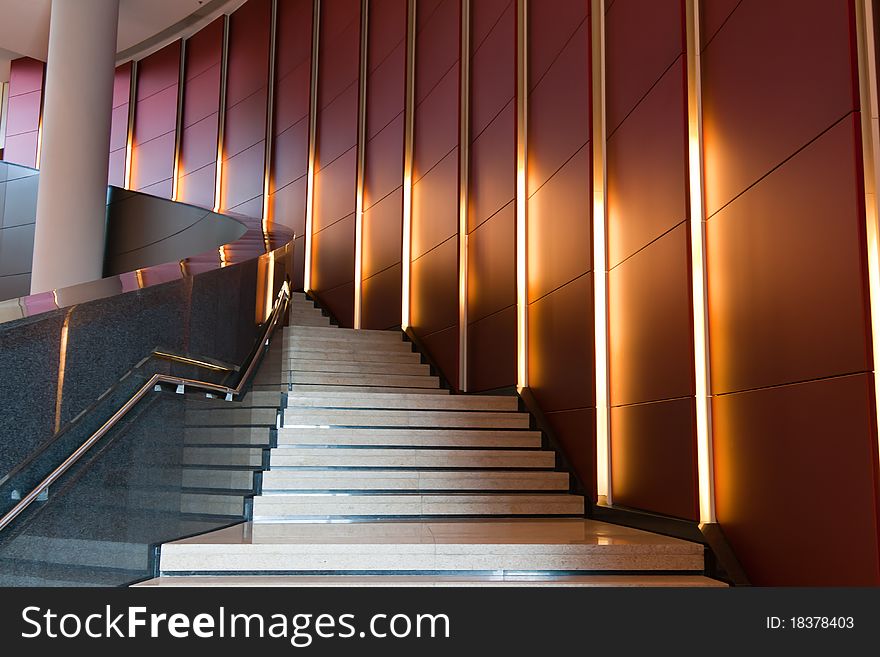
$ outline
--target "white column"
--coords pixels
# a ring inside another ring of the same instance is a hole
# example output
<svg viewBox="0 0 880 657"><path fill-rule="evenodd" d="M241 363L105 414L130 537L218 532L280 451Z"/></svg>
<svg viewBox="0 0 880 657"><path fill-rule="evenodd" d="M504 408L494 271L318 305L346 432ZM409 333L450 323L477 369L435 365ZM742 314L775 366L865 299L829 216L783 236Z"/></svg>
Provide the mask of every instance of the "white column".
<svg viewBox="0 0 880 657"><path fill-rule="evenodd" d="M42 130L42 151L31 288L33 294L102 278L106 223L106 198L113 87L119 7L119 0L52 0L47 71Z"/></svg>

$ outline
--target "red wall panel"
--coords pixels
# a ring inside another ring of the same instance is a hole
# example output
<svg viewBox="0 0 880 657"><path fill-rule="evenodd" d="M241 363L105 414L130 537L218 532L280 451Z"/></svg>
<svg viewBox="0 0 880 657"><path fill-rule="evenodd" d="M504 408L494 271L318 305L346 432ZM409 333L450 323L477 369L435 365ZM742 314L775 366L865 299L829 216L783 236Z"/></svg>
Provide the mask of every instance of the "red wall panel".
<svg viewBox="0 0 880 657"><path fill-rule="evenodd" d="M292 228L296 236L292 279L295 289L303 289L306 198L306 179L308 171L309 143L309 122L313 11L313 0L288 0L278 3L277 15L274 126L274 139L270 183L269 220Z"/></svg>
<svg viewBox="0 0 880 657"><path fill-rule="evenodd" d="M343 326L352 327L354 318L355 210L357 170L358 87L360 56L360 2L356 0L341 0L331 3L322 3L320 29L315 195L313 214L313 236L312 287Z"/></svg>
<svg viewBox="0 0 880 657"><path fill-rule="evenodd" d="M872 361L868 348L868 315L863 175L854 71L856 63L853 5L843 0L811 3L742 1L725 19L702 52L703 88L709 296L717 518L753 582L762 585L878 585L878 516L877 447L870 379ZM835 536L830 544L819 536Z"/></svg>
<svg viewBox="0 0 880 657"><path fill-rule="evenodd" d="M177 41L138 62L135 118L132 140L131 189L167 198L172 197L175 152L181 42Z"/></svg>
<svg viewBox="0 0 880 657"><path fill-rule="evenodd" d="M366 118L365 171L362 255L362 327L368 329L383 329L399 325L401 314L401 242L403 209L402 200L404 149L406 70L407 0L374 0L370 3L368 39ZM382 204L379 212L370 211ZM392 257L391 244L396 248Z"/></svg>
<svg viewBox="0 0 880 657"><path fill-rule="evenodd" d="M515 206L516 186L516 2L501 0L471 4L471 23L470 156L468 202L468 390L472 392L515 385L516 381L516 223Z"/></svg>
<svg viewBox="0 0 880 657"><path fill-rule="evenodd" d="M9 100L7 113L6 140L3 156L4 160L11 163L34 168L38 160L37 152L43 93L44 63L30 58L19 58L11 62L10 73Z"/></svg>
<svg viewBox="0 0 880 657"><path fill-rule="evenodd" d="M411 288L411 325L452 385L460 385L458 378L458 270L459 122L460 0L417 0L417 15L414 138Z"/></svg>
<svg viewBox="0 0 880 657"><path fill-rule="evenodd" d="M220 106L220 97L224 19L219 18L190 38L186 43L185 60L185 78L178 188L178 197L180 201L211 208L215 205Z"/></svg>
<svg viewBox="0 0 880 657"><path fill-rule="evenodd" d="M227 71L226 108L224 134L221 205L224 210L255 217L263 216L265 173L265 149L269 72L271 9L271 0L250 0L230 16Z"/></svg>
<svg viewBox="0 0 880 657"><path fill-rule="evenodd" d="M127 149L130 107L131 103L131 76L133 65L129 62L116 68L114 79L113 100L108 178L108 184L123 188L125 182L125 169Z"/></svg>

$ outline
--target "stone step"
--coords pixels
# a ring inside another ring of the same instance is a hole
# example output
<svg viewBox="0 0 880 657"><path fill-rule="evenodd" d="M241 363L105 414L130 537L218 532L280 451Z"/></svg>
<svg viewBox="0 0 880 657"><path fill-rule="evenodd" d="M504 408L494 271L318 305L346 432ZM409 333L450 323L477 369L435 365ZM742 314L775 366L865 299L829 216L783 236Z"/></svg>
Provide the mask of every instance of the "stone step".
<svg viewBox="0 0 880 657"><path fill-rule="evenodd" d="M519 515L582 515L584 511L584 499L578 495L544 493L540 494L431 494L285 494L263 495L254 499L253 518L255 522L316 517L350 517L425 516L500 515L504 516Z"/></svg>
<svg viewBox="0 0 880 657"><path fill-rule="evenodd" d="M186 409L185 416L185 424L190 427L195 426L276 426L278 408L234 408L231 403L224 408L195 408L191 406Z"/></svg>
<svg viewBox="0 0 880 657"><path fill-rule="evenodd" d="M475 430L455 429L415 429L401 428L397 429L353 428L280 428L278 432L278 446L313 446L317 445L336 446L388 446L411 447L520 448L540 448L542 443L540 431Z"/></svg>
<svg viewBox="0 0 880 657"><path fill-rule="evenodd" d="M321 316L305 316L298 314L292 314L289 320L290 325L298 328L301 327L329 327L331 326L329 318Z"/></svg>
<svg viewBox="0 0 880 657"><path fill-rule="evenodd" d="M541 471L474 471L470 470L452 471L350 470L329 469L325 470L270 470L264 474L262 493L297 491L393 491L539 491L567 491L569 487L569 475L563 472Z"/></svg>
<svg viewBox="0 0 880 657"><path fill-rule="evenodd" d="M188 409L196 410L213 409L222 409L224 410L235 409L268 408L276 409L280 407L282 395L280 391L270 391L250 390L241 401L228 401L219 398L213 399L206 398L202 400L194 401L187 400L187 405Z"/></svg>
<svg viewBox="0 0 880 657"><path fill-rule="evenodd" d="M520 574L512 573L500 575L303 575L248 576L244 575L196 576L164 576L151 579L132 585L136 587L159 588L198 587L297 587L304 588L345 587L443 588L448 587L513 587L568 588L591 587L614 588L727 588L724 582L699 575L643 575L639 574L591 575Z"/></svg>
<svg viewBox="0 0 880 657"><path fill-rule="evenodd" d="M381 386L358 386L336 385L308 384L290 384L289 387L289 394L312 393L336 393L341 392L363 394L367 395L397 392L401 392L401 388ZM450 394L450 390L443 388L411 388L405 390L406 394L433 395L446 395ZM289 386L285 385L286 391Z"/></svg>
<svg viewBox="0 0 880 657"><path fill-rule="evenodd" d="M555 453L550 451L532 450L437 449L377 448L314 448L284 447L271 450L270 469L299 467L418 468L512 468L551 469L555 467Z"/></svg>
<svg viewBox="0 0 880 657"><path fill-rule="evenodd" d="M404 388L440 388L439 377L425 375L419 376L382 374L346 374L302 372L291 372L288 378L290 383L301 384L341 385L395 387Z"/></svg>
<svg viewBox="0 0 880 657"><path fill-rule="evenodd" d="M244 517L245 499L244 495L228 494L230 495L218 494L188 493L181 493L180 508L181 513L199 515Z"/></svg>
<svg viewBox="0 0 880 657"><path fill-rule="evenodd" d="M412 343L401 341L368 341L355 343L343 337L331 337L324 338L312 336L302 336L296 335L291 337L285 336L282 342L283 348L285 352L300 350L318 351L329 355L334 353L343 355L361 351L365 352L385 354L396 353L412 353ZM330 331L335 329L326 329Z"/></svg>
<svg viewBox="0 0 880 657"><path fill-rule="evenodd" d="M530 417L527 413L507 412L410 410L379 410L354 408L350 409L302 409L291 407L285 411L283 426L336 426L369 427L479 428L502 429L528 429L530 425Z"/></svg>
<svg viewBox="0 0 880 657"><path fill-rule="evenodd" d="M189 466L213 466L236 467L244 469L261 467L263 462L263 449L248 447L184 447L182 464Z"/></svg>
<svg viewBox="0 0 880 657"><path fill-rule="evenodd" d="M184 443L188 445L217 445L240 446L250 445L255 446L264 446L270 443L271 436L269 427L189 427L184 430Z"/></svg>
<svg viewBox="0 0 880 657"><path fill-rule="evenodd" d="M329 393L303 393L289 394L287 402L287 408L321 407L328 408L402 409L421 410L501 411L517 412L518 408L518 397L510 396L453 395L437 397L405 393L378 393L367 396L343 392Z"/></svg>
<svg viewBox="0 0 880 657"><path fill-rule="evenodd" d="M397 363L416 364L421 363L421 355L416 352L403 350L391 352L361 351L356 349L346 350L325 350L285 349L283 353L283 360L288 363L296 359L321 360L343 363Z"/></svg>
<svg viewBox="0 0 880 657"><path fill-rule="evenodd" d="M325 573L342 572L426 574L451 573L490 573L516 571L551 573L557 571L569 573L605 571L668 574L677 570L696 575L704 570L703 545L586 519L527 519L505 520L491 519L467 520L328 523L247 523L162 545L160 571L164 574L187 573Z"/></svg>
<svg viewBox="0 0 880 657"><path fill-rule="evenodd" d="M430 368L429 364L411 363L376 362L354 362L320 359L291 358L288 362L288 370L299 372L352 373L363 374L393 374L418 376L425 375L430 375Z"/></svg>
<svg viewBox="0 0 880 657"><path fill-rule="evenodd" d="M206 468L202 469L186 468L182 470L181 486L185 488L213 490L246 491L254 491L254 470L246 470L216 469Z"/></svg>
<svg viewBox="0 0 880 657"><path fill-rule="evenodd" d="M284 332L285 341L298 337L306 337L314 339L343 340L350 343L397 343L403 341L403 335L401 331L363 330L335 327L325 329L316 327L285 327Z"/></svg>

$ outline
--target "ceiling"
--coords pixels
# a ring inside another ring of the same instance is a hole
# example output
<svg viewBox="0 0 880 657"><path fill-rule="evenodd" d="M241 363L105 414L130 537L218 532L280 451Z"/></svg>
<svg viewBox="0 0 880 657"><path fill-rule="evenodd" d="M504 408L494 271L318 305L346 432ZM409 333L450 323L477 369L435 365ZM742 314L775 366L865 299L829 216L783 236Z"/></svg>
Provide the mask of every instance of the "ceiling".
<svg viewBox="0 0 880 657"><path fill-rule="evenodd" d="M175 32L174 28L191 26L206 18L218 15L232 6L240 4L242 0L120 0L120 13L117 52L127 52L167 31ZM4 81L3 71L8 69L8 60L22 56L27 56L45 61L47 56L51 0L0 0L0 81Z"/></svg>

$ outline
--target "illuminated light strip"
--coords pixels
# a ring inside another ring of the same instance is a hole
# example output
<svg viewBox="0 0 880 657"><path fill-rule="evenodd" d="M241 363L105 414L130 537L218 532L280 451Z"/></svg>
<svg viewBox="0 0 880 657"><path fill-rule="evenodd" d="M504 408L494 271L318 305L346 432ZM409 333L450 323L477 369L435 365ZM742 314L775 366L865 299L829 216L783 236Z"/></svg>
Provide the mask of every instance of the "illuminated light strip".
<svg viewBox="0 0 880 657"><path fill-rule="evenodd" d="M228 261L227 256L225 250L225 245L218 248L220 259L220 268L224 268L228 265Z"/></svg>
<svg viewBox="0 0 880 657"><path fill-rule="evenodd" d="M225 14L221 61L221 79L219 100L218 136L214 204L213 212L220 212L222 205L222 188L223 160L225 133L227 87L228 69L228 58L230 23L230 16Z"/></svg>
<svg viewBox="0 0 880 657"><path fill-rule="evenodd" d="M366 102L368 66L368 36L369 0L361 0L360 60L357 153L357 174L355 220L354 315L354 329L360 329L362 322L362 287L363 265L363 228L365 173L366 135Z"/></svg>
<svg viewBox="0 0 880 657"><path fill-rule="evenodd" d="M319 57L320 20L321 8L321 0L314 0L313 9L310 90L309 130L309 148L306 197L305 238L304 289L307 293L312 291L311 284L314 200L314 186L317 138L316 130L317 126Z"/></svg>
<svg viewBox="0 0 880 657"><path fill-rule="evenodd" d="M268 257L267 275L267 280L265 290L265 312L264 321L269 319L273 313L274 289L275 259L273 254L271 252L264 257Z"/></svg>
<svg viewBox="0 0 880 657"><path fill-rule="evenodd" d="M468 344L467 340L468 326L468 220L470 112L470 0L462 0L461 6L460 103L459 171L460 175L459 184L459 387L463 393L467 391L468 373Z"/></svg>
<svg viewBox="0 0 880 657"><path fill-rule="evenodd" d="M699 7L699 0L687 0L687 68L688 90L688 137L692 281L697 449L699 504L701 523L715 523L715 513L711 418L710 377L710 366L708 348L708 321L705 218L703 190L703 163Z"/></svg>
<svg viewBox="0 0 880 657"><path fill-rule="evenodd" d="M266 135L264 161L264 179L262 217L261 221L267 252L269 249L267 233L270 220L270 198L272 163L274 144L274 112L276 80L277 26L278 0L272 0L271 6L268 83L266 126Z"/></svg>
<svg viewBox="0 0 880 657"><path fill-rule="evenodd" d="M596 470L598 503L611 505L612 501L611 470L608 334L607 263L606 239L607 229L606 202L606 174L605 69L605 13L604 0L592 0L591 10L592 22L592 139L593 149L593 236L593 274L595 366L596 426Z"/></svg>
<svg viewBox="0 0 880 657"><path fill-rule="evenodd" d="M0 83L0 150L3 150L5 146L6 133L8 117L9 89L9 82Z"/></svg>
<svg viewBox="0 0 880 657"><path fill-rule="evenodd" d="M137 84L138 62L132 60L130 74L129 107L125 158L124 177L124 182L123 187L127 190L131 189L133 141L135 123Z"/></svg>
<svg viewBox="0 0 880 657"><path fill-rule="evenodd" d="M138 286L139 289L144 289L145 285L143 274L143 272L141 269L137 269L135 273Z"/></svg>
<svg viewBox="0 0 880 657"><path fill-rule="evenodd" d="M416 5L415 0L408 0L408 7L406 81L404 163L403 206L402 229L402 269L401 328L405 331L410 327L411 317L411 281L412 227L413 155L415 112Z"/></svg>
<svg viewBox="0 0 880 657"><path fill-rule="evenodd" d="M72 313L76 306L73 306L67 310L61 331L59 349L59 364L57 381L55 411L54 431L57 433L60 429L61 425L61 418L63 395L63 391L66 369L66 361L68 348L69 326Z"/></svg>
<svg viewBox="0 0 880 657"><path fill-rule="evenodd" d="M178 91L175 136L174 157L172 184L172 193L171 200L177 201L179 197L179 178L181 154L183 125L184 92L186 83L185 74L185 65L186 47L187 41L183 39L180 46L180 55L178 79Z"/></svg>
<svg viewBox="0 0 880 657"><path fill-rule="evenodd" d="M875 31L876 8L872 0L856 0L856 14L860 96L860 108L865 194L867 255L871 317L872 350L874 362L874 380L875 412L880 414L880 377L877 370L880 357L880 206L878 195L880 191L880 167L877 162L880 155L880 112L878 99L876 50L877 46L877 35ZM880 416L874 426L880 428Z"/></svg>
<svg viewBox="0 0 880 657"><path fill-rule="evenodd" d="M35 169L40 169L41 161L42 142L43 132L43 124L42 109L41 111L41 115L39 119L37 138L36 154L35 163Z"/></svg>
<svg viewBox="0 0 880 657"><path fill-rule="evenodd" d="M528 309L527 286L527 167L528 148L527 139L528 103L527 20L528 0L517 0L518 19L517 24L517 157L516 244L517 288L517 386L521 391L528 387Z"/></svg>

